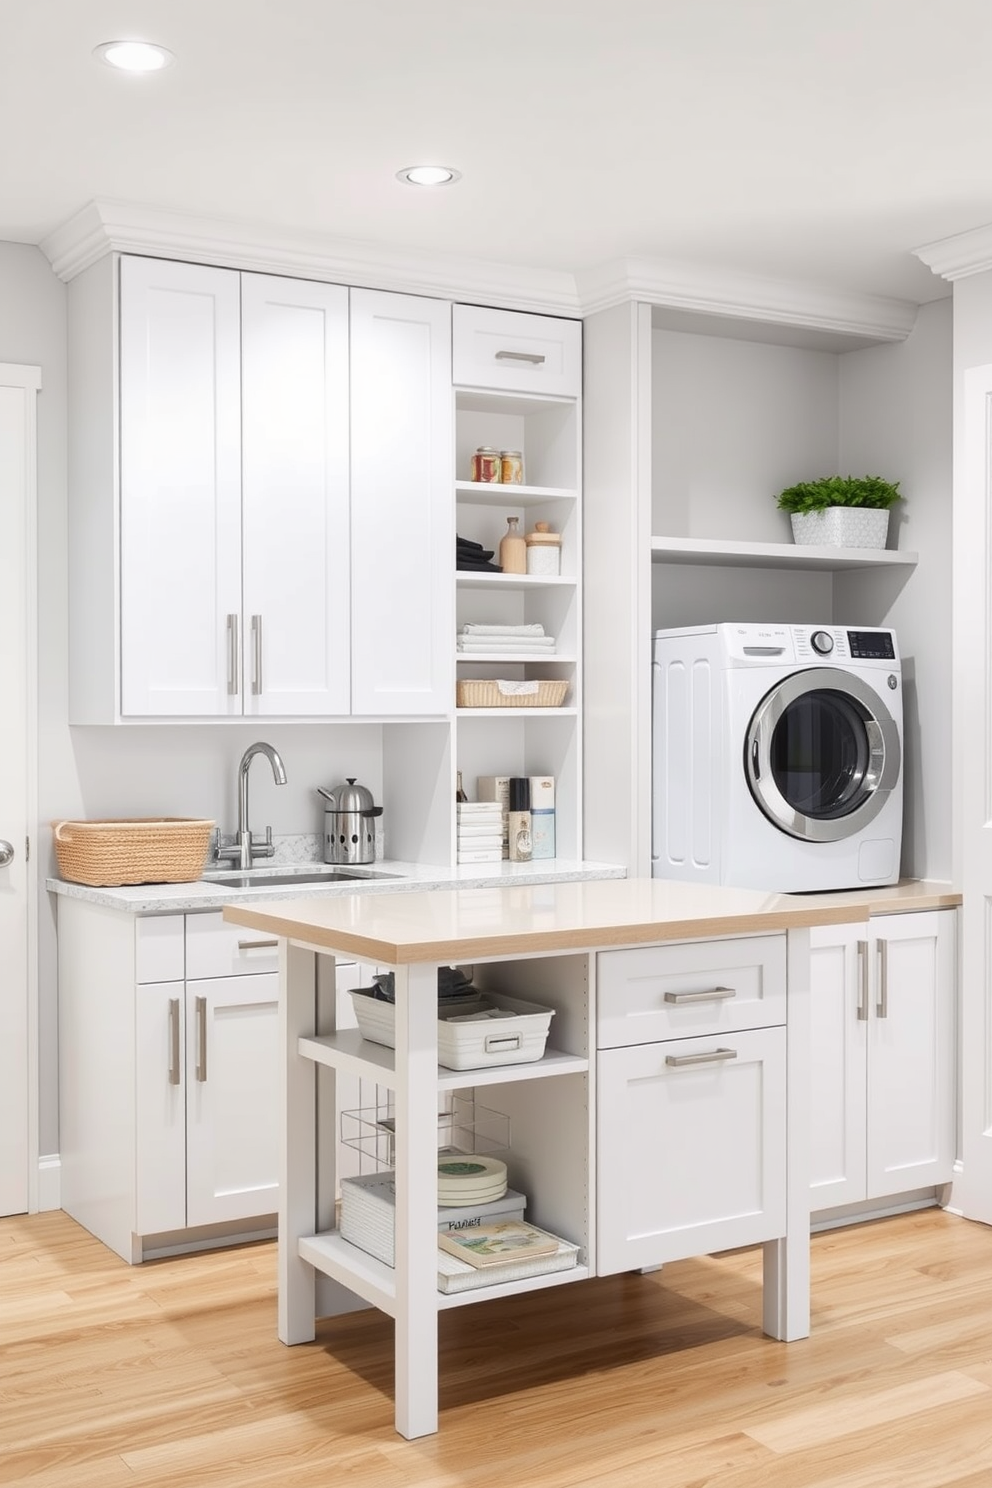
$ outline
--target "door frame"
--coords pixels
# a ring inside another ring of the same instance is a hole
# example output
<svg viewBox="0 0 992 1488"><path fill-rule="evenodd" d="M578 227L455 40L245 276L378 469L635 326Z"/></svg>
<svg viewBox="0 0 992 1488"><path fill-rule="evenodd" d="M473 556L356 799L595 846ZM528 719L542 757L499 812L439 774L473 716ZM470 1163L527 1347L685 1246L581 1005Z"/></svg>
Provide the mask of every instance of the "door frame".
<svg viewBox="0 0 992 1488"><path fill-rule="evenodd" d="M24 392L24 481L19 496L23 503L23 588L25 649L23 703L25 719L25 817L27 830L25 886L25 1008L23 1054L26 1061L26 1149L24 1153L28 1213L39 1209L40 1170L39 1098L38 907L38 621L37 422L37 401L42 383L40 366L0 362L0 386Z"/></svg>

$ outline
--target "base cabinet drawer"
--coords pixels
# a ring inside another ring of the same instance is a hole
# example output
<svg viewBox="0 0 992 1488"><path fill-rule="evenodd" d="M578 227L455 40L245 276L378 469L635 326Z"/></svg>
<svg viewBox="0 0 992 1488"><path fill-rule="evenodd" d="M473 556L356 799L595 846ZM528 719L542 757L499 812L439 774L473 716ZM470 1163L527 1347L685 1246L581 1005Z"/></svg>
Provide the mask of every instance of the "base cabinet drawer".
<svg viewBox="0 0 992 1488"><path fill-rule="evenodd" d="M786 1029L777 1026L716 1038L707 1037L601 1051L598 1056L597 1222L599 1274L607 1274L760 1242L786 1233Z"/></svg>
<svg viewBox="0 0 992 1488"><path fill-rule="evenodd" d="M186 915L186 980L261 974L278 971L278 941L276 937L228 923L220 911Z"/></svg>
<svg viewBox="0 0 992 1488"><path fill-rule="evenodd" d="M786 1017L786 938L782 934L602 952L597 958L597 1044L600 1049L784 1024Z"/></svg>

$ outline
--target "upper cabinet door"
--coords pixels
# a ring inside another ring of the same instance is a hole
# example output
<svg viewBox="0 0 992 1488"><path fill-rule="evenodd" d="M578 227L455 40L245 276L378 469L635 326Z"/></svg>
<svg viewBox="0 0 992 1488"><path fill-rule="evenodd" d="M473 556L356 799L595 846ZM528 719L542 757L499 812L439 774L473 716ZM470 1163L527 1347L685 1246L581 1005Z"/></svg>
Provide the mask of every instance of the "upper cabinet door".
<svg viewBox="0 0 992 1488"><path fill-rule="evenodd" d="M241 609L240 493L241 461L239 275L233 271L152 259L124 258L121 262L120 352L121 452L121 712L123 716L217 716L241 713L240 683L235 674L236 635Z"/></svg>
<svg viewBox="0 0 992 1488"><path fill-rule="evenodd" d="M245 715L347 715L350 704L349 647L350 621L349 544L348 290L338 286L246 273L241 277L243 408L243 694Z"/></svg>
<svg viewBox="0 0 992 1488"><path fill-rule="evenodd" d="M450 306L442 301L398 294L351 290L351 358L352 714L406 716L448 714L453 706L454 560L453 470Z"/></svg>

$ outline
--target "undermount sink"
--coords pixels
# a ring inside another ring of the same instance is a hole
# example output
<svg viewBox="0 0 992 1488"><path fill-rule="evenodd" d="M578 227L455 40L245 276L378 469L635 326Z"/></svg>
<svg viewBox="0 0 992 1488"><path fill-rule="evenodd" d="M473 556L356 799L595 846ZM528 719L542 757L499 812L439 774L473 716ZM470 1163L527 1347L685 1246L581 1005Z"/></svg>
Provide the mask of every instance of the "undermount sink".
<svg viewBox="0 0 992 1488"><path fill-rule="evenodd" d="M342 869L330 868L326 870L272 872L261 870L250 870L233 873L208 873L201 881L224 887L241 889L296 885L311 885L344 881L356 882L395 879L399 875L376 872L366 873Z"/></svg>

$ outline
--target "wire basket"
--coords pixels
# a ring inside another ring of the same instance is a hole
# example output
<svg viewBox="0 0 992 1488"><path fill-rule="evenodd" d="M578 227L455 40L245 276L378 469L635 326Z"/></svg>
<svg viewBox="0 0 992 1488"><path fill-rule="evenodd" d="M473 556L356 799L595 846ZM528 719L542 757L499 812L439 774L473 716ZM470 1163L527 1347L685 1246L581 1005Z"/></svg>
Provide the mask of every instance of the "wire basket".
<svg viewBox="0 0 992 1488"><path fill-rule="evenodd" d="M494 679L464 679L456 682L456 703L458 707L472 708L521 707L560 707L568 694L568 680L546 679L525 682Z"/></svg>
<svg viewBox="0 0 992 1488"><path fill-rule="evenodd" d="M205 862L215 821L203 819L160 818L89 821L59 821L53 823L56 856L61 877L70 882L102 887L149 883L190 882L200 878Z"/></svg>

